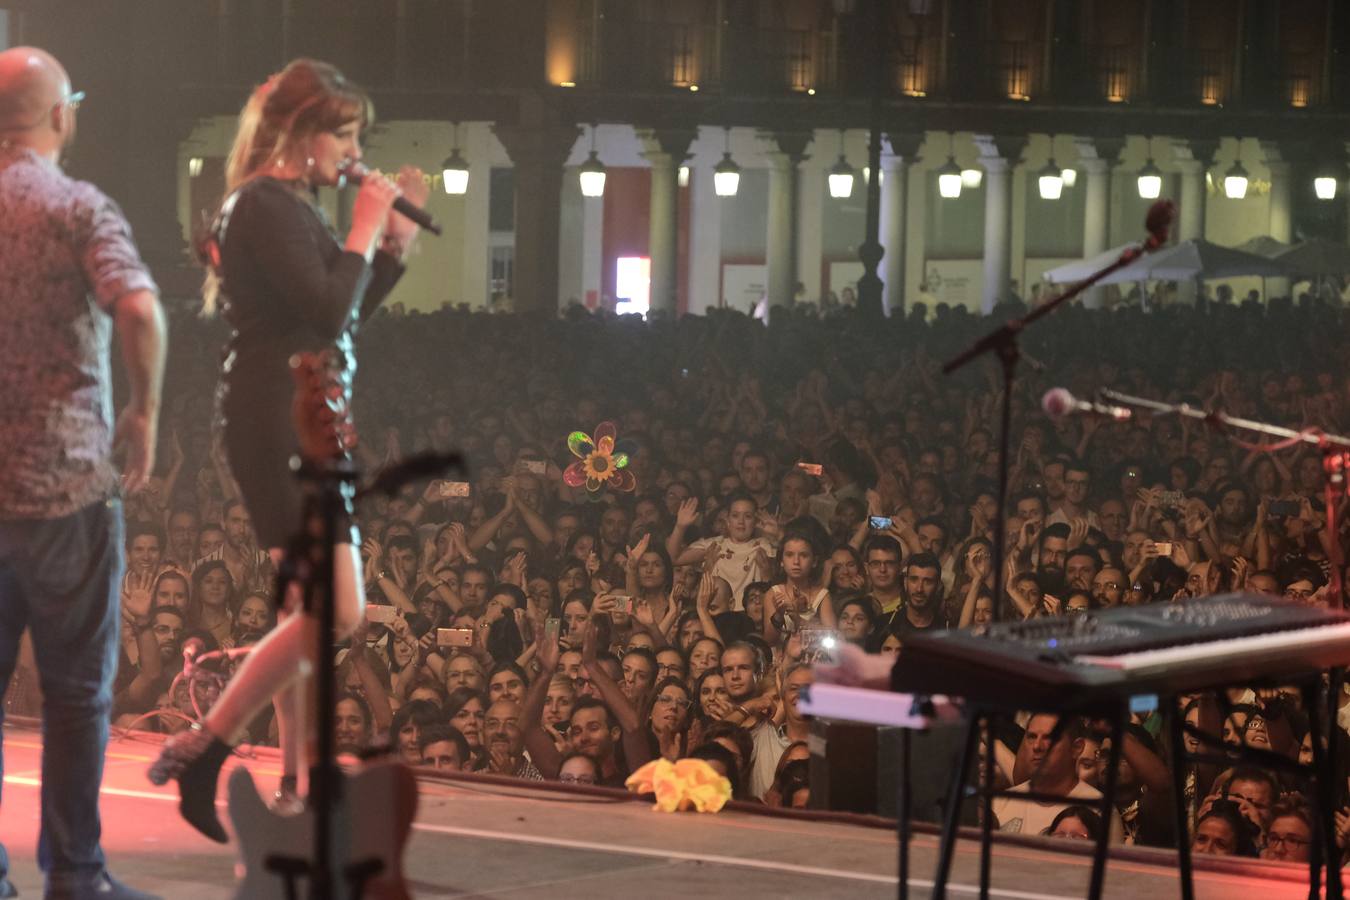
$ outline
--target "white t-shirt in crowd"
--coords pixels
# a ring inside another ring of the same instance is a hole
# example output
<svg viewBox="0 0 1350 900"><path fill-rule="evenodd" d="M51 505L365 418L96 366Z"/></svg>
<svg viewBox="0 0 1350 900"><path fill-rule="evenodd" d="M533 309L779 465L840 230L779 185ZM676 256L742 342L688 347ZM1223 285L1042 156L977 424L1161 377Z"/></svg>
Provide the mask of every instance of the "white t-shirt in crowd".
<svg viewBox="0 0 1350 900"><path fill-rule="evenodd" d="M748 779L747 794L755 799L762 799L765 793L772 787L779 762L791 742L780 727L766 720L750 730L753 743L752 760Z"/></svg>
<svg viewBox="0 0 1350 900"><path fill-rule="evenodd" d="M713 574L725 579L731 585L733 597L733 608L742 609L741 601L745 587L757 580L769 580L774 573L757 571L754 562L757 552L762 549L769 559L777 558L777 548L765 537L755 537L745 542L715 537L701 539L691 544L689 549L702 553L715 543L719 546L720 551L713 568Z"/></svg>
<svg viewBox="0 0 1350 900"><path fill-rule="evenodd" d="M992 807L1000 831L1035 836L1049 828L1058 814L1075 803L1070 802L1056 803L1042 803L1026 799L1006 797L995 797ZM1080 780L1068 796L1076 800L1089 801L1083 804L1096 809L1095 805L1102 797L1099 790ZM1111 843L1123 843L1123 829L1118 813L1113 812L1111 826ZM1030 781L1009 788L1010 792L1029 792Z"/></svg>

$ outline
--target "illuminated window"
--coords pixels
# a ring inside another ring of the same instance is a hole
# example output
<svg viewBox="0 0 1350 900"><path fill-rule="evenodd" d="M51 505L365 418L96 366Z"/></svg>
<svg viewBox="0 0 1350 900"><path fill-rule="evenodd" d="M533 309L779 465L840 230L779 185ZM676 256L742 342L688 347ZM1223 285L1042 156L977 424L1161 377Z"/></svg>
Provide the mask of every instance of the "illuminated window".
<svg viewBox="0 0 1350 900"><path fill-rule="evenodd" d="M616 262L616 313L621 314L639 313L645 316L649 312L650 296L650 257L619 257Z"/></svg>

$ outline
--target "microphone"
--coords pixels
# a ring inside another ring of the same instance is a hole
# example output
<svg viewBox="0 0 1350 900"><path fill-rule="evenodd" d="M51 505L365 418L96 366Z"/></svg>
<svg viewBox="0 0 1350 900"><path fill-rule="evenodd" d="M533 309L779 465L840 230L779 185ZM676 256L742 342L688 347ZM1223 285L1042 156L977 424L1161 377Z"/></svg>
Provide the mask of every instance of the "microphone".
<svg viewBox="0 0 1350 900"><path fill-rule="evenodd" d="M1174 203L1166 198L1153 203L1147 213L1145 227L1149 234L1144 246L1146 252L1154 251L1168 242L1170 229L1176 217L1176 208Z"/></svg>
<svg viewBox="0 0 1350 900"><path fill-rule="evenodd" d="M406 218L414 222L424 230L438 236L442 234L442 228L427 212L402 196L398 196L393 203L393 209ZM340 171L347 181L353 184L360 185L369 173L369 169L362 162L351 160L341 167Z"/></svg>
<svg viewBox="0 0 1350 900"><path fill-rule="evenodd" d="M1134 415L1131 409L1095 401L1084 401L1074 397L1070 391L1061 387L1055 387L1046 392L1043 396L1041 405L1044 412L1053 420L1058 420L1067 416L1077 414L1104 417L1117 422L1130 421Z"/></svg>
<svg viewBox="0 0 1350 900"><path fill-rule="evenodd" d="M184 641L182 648L183 664L182 670L185 675L191 675L194 671L197 659L206 649L205 642L199 637L190 637Z"/></svg>

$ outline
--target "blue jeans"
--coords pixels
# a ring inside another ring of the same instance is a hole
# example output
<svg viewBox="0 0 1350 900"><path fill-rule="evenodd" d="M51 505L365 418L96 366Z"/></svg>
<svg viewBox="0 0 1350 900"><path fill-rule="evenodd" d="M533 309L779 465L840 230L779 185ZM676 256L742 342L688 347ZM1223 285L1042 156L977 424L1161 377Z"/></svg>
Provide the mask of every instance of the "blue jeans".
<svg viewBox="0 0 1350 900"><path fill-rule="evenodd" d="M41 809L38 862L50 882L81 881L103 872L105 861L100 842L99 795L117 662L120 585L123 573L123 516L120 500L96 503L64 518L45 520L0 520L0 705L14 670L22 631L30 628L43 698L43 739ZM8 862L0 846L0 861Z"/></svg>

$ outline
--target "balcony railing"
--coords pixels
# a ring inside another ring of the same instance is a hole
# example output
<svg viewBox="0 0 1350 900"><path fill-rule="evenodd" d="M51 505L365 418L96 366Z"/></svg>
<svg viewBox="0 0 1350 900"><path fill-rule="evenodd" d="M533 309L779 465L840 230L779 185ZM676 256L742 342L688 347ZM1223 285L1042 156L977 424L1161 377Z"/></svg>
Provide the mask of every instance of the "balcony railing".
<svg viewBox="0 0 1350 900"><path fill-rule="evenodd" d="M518 62L502 51L508 31L490 9L478 4L449 3L444 0L295 0L280 4L273 0L181 0L183 17L209 24L192 32L195 80L202 83L255 84L294 57L309 56L332 62L354 81L372 89L489 85L510 82L512 68Z"/></svg>
<svg viewBox="0 0 1350 900"><path fill-rule="evenodd" d="M1137 48L1119 45L1098 45L1088 48L1090 66L1095 71L1098 98L1113 103L1129 101L1139 88L1139 58Z"/></svg>
<svg viewBox="0 0 1350 900"><path fill-rule="evenodd" d="M986 88L993 96L1015 100L1030 100L1045 93L1044 46L1040 41L1000 41L991 41L985 59L990 61L986 73L988 77Z"/></svg>
<svg viewBox="0 0 1350 900"><path fill-rule="evenodd" d="M1323 101L1318 56L1311 53L1291 53L1284 54L1281 100L1296 108L1303 108L1320 105Z"/></svg>
<svg viewBox="0 0 1350 900"><path fill-rule="evenodd" d="M1189 56L1191 99L1207 106L1220 105L1228 102L1231 82L1231 68L1229 56L1225 51L1216 49L1191 49L1187 51Z"/></svg>
<svg viewBox="0 0 1350 900"><path fill-rule="evenodd" d="M756 92L802 91L832 86L836 67L829 34L801 29L758 29L628 21L588 20L580 24L579 82L596 86L660 88L665 87L729 87Z"/></svg>

